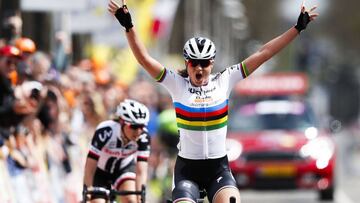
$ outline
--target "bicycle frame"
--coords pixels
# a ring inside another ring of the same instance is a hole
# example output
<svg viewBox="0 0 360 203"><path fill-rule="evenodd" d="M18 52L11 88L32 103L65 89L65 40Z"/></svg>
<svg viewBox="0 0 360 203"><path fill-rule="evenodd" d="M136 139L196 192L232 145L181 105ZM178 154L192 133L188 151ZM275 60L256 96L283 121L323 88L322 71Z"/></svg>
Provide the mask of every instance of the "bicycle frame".
<svg viewBox="0 0 360 203"><path fill-rule="evenodd" d="M196 203L203 203L204 201L205 195L206 197L206 193L203 189L201 192L200 190L201 198L199 199L197 199ZM231 198L230 196L229 203L236 203L236 198L232 196ZM166 201L168 202L166 203L172 203L172 200L170 199Z"/></svg>
<svg viewBox="0 0 360 203"><path fill-rule="evenodd" d="M206 191L203 189L202 188L199 192L200 194L200 198L196 200L196 203L203 203L205 198L207 195ZM172 201L173 200L169 199L165 202L168 203L172 203Z"/></svg>
<svg viewBox="0 0 360 203"><path fill-rule="evenodd" d="M112 203L116 203L115 199L116 199L117 196L136 195L140 195L140 197L141 203L145 203L146 192L146 188L143 184L140 191L119 191L111 189L107 189L102 187L84 187L82 195L83 197L82 203L86 203L87 199L88 201L87 195L96 195L94 194L100 195L104 195L109 202Z"/></svg>

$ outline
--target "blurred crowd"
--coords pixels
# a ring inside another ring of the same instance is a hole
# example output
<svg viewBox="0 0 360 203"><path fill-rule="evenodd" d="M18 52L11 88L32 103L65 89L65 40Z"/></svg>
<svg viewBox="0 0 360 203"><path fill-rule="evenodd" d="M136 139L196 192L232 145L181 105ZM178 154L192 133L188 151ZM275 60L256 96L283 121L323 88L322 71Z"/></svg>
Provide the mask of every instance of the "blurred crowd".
<svg viewBox="0 0 360 203"><path fill-rule="evenodd" d="M100 121L111 118L113 112L118 103L126 98L136 99L147 105L151 115L149 126L149 132L152 137L152 149L150 161L150 178L148 189L148 196L155 202L166 196L171 187L171 160L176 155L177 132L174 113L170 97L166 95L148 78L137 78L133 83L126 85L111 74L111 68L107 71L94 65L93 60L86 58L81 60L75 64L71 61L71 51L64 33L58 32L56 38L63 48L57 49L56 53L47 53L37 49L36 43L30 38L20 35L21 19L15 17L11 19L7 19L12 26L11 37L0 36L0 183L0 203L25 203L37 202L46 203L79 202L81 198L84 166L90 140L97 125Z"/></svg>

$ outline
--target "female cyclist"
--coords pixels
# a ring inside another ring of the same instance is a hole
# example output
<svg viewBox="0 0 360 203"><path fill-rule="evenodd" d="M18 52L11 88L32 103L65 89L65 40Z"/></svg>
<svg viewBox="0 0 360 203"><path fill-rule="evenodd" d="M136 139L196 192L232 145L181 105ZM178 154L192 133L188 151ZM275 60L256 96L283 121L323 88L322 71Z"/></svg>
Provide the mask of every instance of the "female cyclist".
<svg viewBox="0 0 360 203"><path fill-rule="evenodd" d="M199 197L199 191L205 189L210 202L217 203L229 202L230 197L236 198L236 203L240 203L240 194L228 165L225 143L227 129L228 99L232 88L239 81L245 78L254 71L262 64L281 50L298 36L301 31L305 29L308 23L316 18L318 14L314 13L316 6L307 12L303 5L296 25L267 43L258 51L250 56L240 63L229 67L218 73L211 74L213 67L216 51L214 43L207 38L199 37L190 38L185 44L183 52L185 61L185 69L177 73L165 67L149 55L143 44L139 39L132 23L130 14L126 5L120 6L115 1L111 0L107 8L115 16L126 31L126 36L133 53L140 65L144 67L147 72L168 90L171 95L175 107L180 139L178 146L179 150L175 166L174 173L172 196L173 202L180 203L188 202L195 203Z"/></svg>
<svg viewBox="0 0 360 203"><path fill-rule="evenodd" d="M97 127L93 137L85 166L84 184L87 188L91 186L109 188L111 185L115 190L124 191L140 191L142 185L146 185L147 175L147 170L148 166L147 162L150 152L150 137L146 132L145 128L149 120L149 112L147 107L136 101L127 99L119 104L116 111L115 119L101 122ZM126 203L134 203L141 198L134 195L121 196L121 202ZM91 195L91 203L103 203L107 197L100 195Z"/></svg>

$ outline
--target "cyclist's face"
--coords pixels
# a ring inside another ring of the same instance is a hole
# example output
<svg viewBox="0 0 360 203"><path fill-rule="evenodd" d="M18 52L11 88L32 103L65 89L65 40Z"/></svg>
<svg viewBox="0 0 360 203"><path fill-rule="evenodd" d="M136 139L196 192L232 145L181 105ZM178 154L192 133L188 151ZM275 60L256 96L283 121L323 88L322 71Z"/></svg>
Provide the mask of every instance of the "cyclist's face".
<svg viewBox="0 0 360 203"><path fill-rule="evenodd" d="M125 124L125 129L124 127L125 133L127 138L133 141L136 141L143 131L144 127L144 125L137 125Z"/></svg>
<svg viewBox="0 0 360 203"><path fill-rule="evenodd" d="M191 83L195 86L202 86L207 84L208 82L209 76L211 72L213 65L214 60L195 60L191 59L185 62L186 63L187 69Z"/></svg>

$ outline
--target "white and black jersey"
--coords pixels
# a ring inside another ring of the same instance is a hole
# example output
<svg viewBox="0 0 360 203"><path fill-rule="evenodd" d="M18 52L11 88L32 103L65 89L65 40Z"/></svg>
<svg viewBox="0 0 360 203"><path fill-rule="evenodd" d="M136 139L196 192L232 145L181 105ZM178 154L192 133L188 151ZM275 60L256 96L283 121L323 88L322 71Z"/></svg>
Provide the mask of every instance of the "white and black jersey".
<svg viewBox="0 0 360 203"><path fill-rule="evenodd" d="M128 165L135 160L140 161L147 161L150 154L150 137L148 134L146 129L144 129L144 133L140 135L139 139L136 141L131 141L125 145L121 135L121 126L119 122L111 120L106 120L108 121L101 122L97 127L91 142L91 144L88 156L93 159L98 160L97 167L104 171L109 173L113 173L124 168Z"/></svg>

